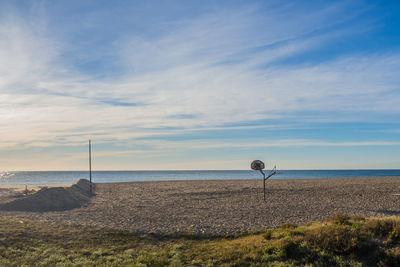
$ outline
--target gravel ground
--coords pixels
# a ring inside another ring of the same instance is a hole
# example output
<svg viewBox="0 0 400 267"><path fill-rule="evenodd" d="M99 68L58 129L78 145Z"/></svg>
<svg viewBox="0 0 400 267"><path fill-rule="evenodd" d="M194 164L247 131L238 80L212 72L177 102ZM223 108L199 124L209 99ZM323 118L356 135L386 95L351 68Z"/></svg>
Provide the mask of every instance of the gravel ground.
<svg viewBox="0 0 400 267"><path fill-rule="evenodd" d="M400 177L388 178L340 178L322 179L268 180L266 202L263 201L262 180L188 181L144 182L95 184L95 195L88 204L80 208L58 212L28 212L0 211L0 216L9 216L39 220L44 220L64 224L83 224L122 229L144 233L181 233L214 234L237 233L276 227L286 223L304 224L311 221L322 220L337 213L342 213L372 217L387 216L400 214L400 196L394 196L393 193L400 193Z"/></svg>

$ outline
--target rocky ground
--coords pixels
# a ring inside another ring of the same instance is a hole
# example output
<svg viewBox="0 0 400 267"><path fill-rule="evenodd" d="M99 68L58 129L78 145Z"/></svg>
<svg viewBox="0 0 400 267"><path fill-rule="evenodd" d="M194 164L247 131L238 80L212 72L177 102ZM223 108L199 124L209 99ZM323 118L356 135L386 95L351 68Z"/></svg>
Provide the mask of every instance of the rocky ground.
<svg viewBox="0 0 400 267"><path fill-rule="evenodd" d="M64 224L84 224L136 231L140 233L180 233L214 234L237 233L276 227L286 223L304 224L311 221L324 219L337 213L345 213L350 215L375 216L384 216L400 214L400 196L392 195L400 192L400 177L390 178L341 178L321 179L267 180L266 202L263 201L262 180L188 181L144 182L95 184L95 196L91 198L90 202L79 208L54 212L32 212L0 211L0 216L9 216L41 220Z"/></svg>

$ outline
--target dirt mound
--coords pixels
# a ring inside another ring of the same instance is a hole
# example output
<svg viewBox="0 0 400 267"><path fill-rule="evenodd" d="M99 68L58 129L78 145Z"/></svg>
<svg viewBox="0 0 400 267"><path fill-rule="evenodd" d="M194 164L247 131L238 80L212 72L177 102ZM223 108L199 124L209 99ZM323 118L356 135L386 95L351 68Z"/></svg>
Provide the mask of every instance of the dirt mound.
<svg viewBox="0 0 400 267"><path fill-rule="evenodd" d="M85 179L80 179L70 187L61 187L43 188L34 194L6 203L0 205L0 210L17 211L30 211L34 212L55 211L59 211L68 210L80 207L89 201L92 194L90 192L90 182Z"/></svg>

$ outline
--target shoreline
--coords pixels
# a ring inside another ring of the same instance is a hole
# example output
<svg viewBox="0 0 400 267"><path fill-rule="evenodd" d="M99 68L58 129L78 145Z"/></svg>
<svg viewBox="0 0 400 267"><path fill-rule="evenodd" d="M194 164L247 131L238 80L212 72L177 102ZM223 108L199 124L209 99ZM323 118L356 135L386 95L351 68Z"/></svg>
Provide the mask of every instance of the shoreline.
<svg viewBox="0 0 400 267"><path fill-rule="evenodd" d="M79 208L62 211L38 212L0 211L0 216L7 216L52 222L57 224L97 226L143 233L185 233L208 234L233 234L274 228L286 223L304 224L313 221L321 221L337 213L370 217L380 217L400 214L400 196L392 195L400 192L400 177L361 177L357 178L278 179L271 179L266 181L266 202L263 201L262 179L226 180L191 180L103 183L94 184L95 194L88 203Z"/></svg>
<svg viewBox="0 0 400 267"><path fill-rule="evenodd" d="M247 181L262 181L262 177L258 178L244 179L197 179L163 180L159 180L137 181L121 181L113 182L115 181L103 182L96 182L96 178L93 178L93 184L119 184L124 183L128 184L135 183L149 183L180 182L198 182L202 181L221 182L227 181L228 182L238 181L242 182ZM273 181L296 181L300 180L302 181L309 180L311 181L318 180L347 179L396 179L400 179L400 176L380 176L376 177L364 176L360 176L358 177L329 177L297 178L269 178L266 182ZM16 190L25 189L26 185L31 189L35 189L35 190L48 187L67 187L72 185L74 183L57 183L53 184L41 184L35 185L23 184L18 184L0 185L0 189L18 189ZM89 178L82 178L87 180Z"/></svg>

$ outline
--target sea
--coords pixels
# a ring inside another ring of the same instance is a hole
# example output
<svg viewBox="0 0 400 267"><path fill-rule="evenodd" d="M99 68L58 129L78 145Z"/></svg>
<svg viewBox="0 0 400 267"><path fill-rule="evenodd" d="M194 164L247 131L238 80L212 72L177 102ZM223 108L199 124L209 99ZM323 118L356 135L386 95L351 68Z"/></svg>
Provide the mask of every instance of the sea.
<svg viewBox="0 0 400 267"><path fill-rule="evenodd" d="M188 171L92 171L92 181L96 183L127 182L187 180L224 180L247 179L262 179L261 173L257 171L247 170L192 170ZM0 171L0 185L36 185L59 184L70 184L75 182L80 179L89 179L89 171ZM338 178L377 177L400 177L400 169L391 169L367 170L280 170L270 179L299 179Z"/></svg>

